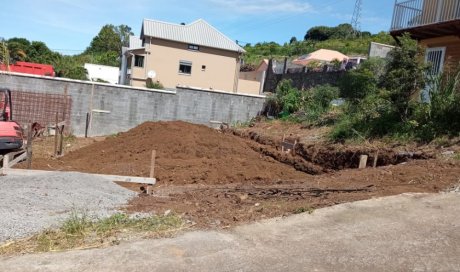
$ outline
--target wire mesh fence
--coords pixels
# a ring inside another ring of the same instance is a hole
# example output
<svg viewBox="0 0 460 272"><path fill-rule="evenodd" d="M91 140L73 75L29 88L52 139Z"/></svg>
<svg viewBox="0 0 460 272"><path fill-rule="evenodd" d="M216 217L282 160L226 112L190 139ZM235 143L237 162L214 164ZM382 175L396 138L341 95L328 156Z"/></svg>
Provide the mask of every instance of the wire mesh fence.
<svg viewBox="0 0 460 272"><path fill-rule="evenodd" d="M54 127L56 120L56 115L59 123L65 121L66 128L69 128L70 124L71 102L71 96L64 94L58 94L40 93L24 91L12 91L13 111L13 119L23 125L37 123L44 127Z"/></svg>

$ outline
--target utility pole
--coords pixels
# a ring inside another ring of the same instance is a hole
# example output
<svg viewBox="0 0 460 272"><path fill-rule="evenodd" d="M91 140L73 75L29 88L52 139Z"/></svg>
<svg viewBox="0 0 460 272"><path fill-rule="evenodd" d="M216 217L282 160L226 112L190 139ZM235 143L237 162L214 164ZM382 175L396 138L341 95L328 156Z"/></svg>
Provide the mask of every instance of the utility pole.
<svg viewBox="0 0 460 272"><path fill-rule="evenodd" d="M353 16L351 22L352 27L353 29L351 35L352 37L356 37L360 35L361 27L361 22L360 24L361 19L362 5L362 0L356 0L354 9Z"/></svg>

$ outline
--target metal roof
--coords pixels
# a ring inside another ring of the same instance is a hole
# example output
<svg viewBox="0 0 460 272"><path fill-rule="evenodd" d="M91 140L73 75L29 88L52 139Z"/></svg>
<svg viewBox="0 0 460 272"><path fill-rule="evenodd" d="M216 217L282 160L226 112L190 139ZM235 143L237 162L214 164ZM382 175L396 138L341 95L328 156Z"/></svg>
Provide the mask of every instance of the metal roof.
<svg viewBox="0 0 460 272"><path fill-rule="evenodd" d="M130 36L129 39L129 49L138 49L143 48L142 40L138 37L134 36Z"/></svg>
<svg viewBox="0 0 460 272"><path fill-rule="evenodd" d="M215 28L202 19L196 21L186 25L176 24L147 19L144 19L143 24L143 35L161 39L169 40L191 44L239 52L245 52L245 50L229 38L220 32Z"/></svg>

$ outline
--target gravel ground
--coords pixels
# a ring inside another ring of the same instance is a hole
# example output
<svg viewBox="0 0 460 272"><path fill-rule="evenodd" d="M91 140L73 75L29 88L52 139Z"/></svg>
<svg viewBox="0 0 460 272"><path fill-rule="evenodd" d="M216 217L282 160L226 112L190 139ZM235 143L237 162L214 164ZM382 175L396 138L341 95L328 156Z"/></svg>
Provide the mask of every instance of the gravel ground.
<svg viewBox="0 0 460 272"><path fill-rule="evenodd" d="M85 211L89 216L102 217L114 213L119 207L125 204L128 200L137 194L121 187L110 181L87 174L73 173L52 173L33 176L0 176L0 243L13 239L21 238L38 232L44 229L55 226L67 218L72 211Z"/></svg>

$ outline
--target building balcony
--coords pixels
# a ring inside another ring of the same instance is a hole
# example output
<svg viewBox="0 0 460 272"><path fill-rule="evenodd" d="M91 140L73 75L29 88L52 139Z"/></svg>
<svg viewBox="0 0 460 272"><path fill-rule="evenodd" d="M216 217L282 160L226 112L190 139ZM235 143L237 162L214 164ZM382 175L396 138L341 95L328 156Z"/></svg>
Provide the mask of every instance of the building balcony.
<svg viewBox="0 0 460 272"><path fill-rule="evenodd" d="M396 0L395 3L393 19L390 31L393 36L398 36L405 32L409 32L415 39L423 39L451 35L458 35L460 28L460 0Z"/></svg>

